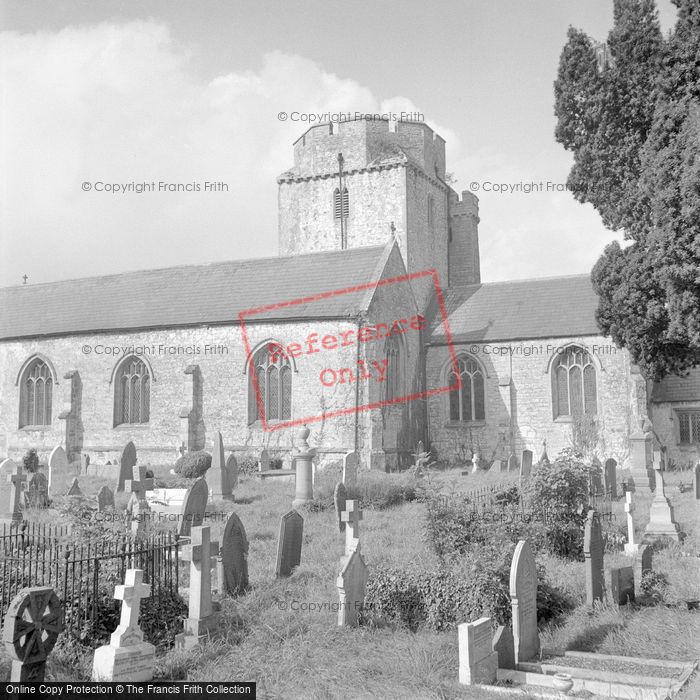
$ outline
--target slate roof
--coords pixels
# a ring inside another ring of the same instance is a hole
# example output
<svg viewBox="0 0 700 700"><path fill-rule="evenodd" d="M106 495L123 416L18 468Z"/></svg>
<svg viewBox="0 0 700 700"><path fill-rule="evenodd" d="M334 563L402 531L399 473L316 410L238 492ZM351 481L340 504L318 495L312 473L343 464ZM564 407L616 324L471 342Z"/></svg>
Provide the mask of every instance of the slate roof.
<svg viewBox="0 0 700 700"><path fill-rule="evenodd" d="M448 288L444 293L449 327L455 342L488 342L575 336L600 335L594 315L599 300L592 287L590 275L580 275L490 283ZM431 327L431 344L445 343L445 330L439 314L435 314Z"/></svg>
<svg viewBox="0 0 700 700"><path fill-rule="evenodd" d="M0 288L0 339L62 335L88 332L238 323L239 312L365 284L378 280L391 248L386 245L345 250L165 268L39 284ZM368 302L368 290L357 290L295 305L284 305L261 314L246 316L245 323L264 320L344 318L363 310Z"/></svg>

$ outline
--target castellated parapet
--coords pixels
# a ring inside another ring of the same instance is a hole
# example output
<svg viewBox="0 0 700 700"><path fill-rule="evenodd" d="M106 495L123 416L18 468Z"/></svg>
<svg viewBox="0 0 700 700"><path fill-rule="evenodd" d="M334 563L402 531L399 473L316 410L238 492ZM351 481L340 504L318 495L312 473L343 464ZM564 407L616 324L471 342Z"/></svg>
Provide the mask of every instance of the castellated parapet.
<svg viewBox="0 0 700 700"><path fill-rule="evenodd" d="M450 191L450 214L449 269L449 286L456 286L480 283L480 264L478 234L479 212L479 199L469 191L463 191L461 199L456 192Z"/></svg>

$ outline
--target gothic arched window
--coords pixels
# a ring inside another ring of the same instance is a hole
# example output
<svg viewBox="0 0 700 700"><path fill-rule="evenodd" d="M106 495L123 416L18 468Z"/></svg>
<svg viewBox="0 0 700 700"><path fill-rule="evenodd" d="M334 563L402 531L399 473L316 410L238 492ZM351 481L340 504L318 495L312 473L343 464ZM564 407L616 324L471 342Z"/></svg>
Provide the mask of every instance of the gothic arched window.
<svg viewBox="0 0 700 700"><path fill-rule="evenodd" d="M267 343L254 354L249 366L248 399L248 419L249 425L262 419L258 397L264 411L265 421L291 420L291 404L292 372L289 360L280 346L273 343Z"/></svg>
<svg viewBox="0 0 700 700"><path fill-rule="evenodd" d="M20 385L19 427L32 426L50 426L52 417L52 401L53 379L51 371L47 363L37 357L27 366L22 375Z"/></svg>
<svg viewBox="0 0 700 700"><path fill-rule="evenodd" d="M472 357L461 355L457 357L457 373L453 365L448 375L448 384L453 387L458 381L458 375L461 382L461 388L449 392L450 421L466 422L481 421L485 420L485 390L484 375L480 367Z"/></svg>
<svg viewBox="0 0 700 700"><path fill-rule="evenodd" d="M597 413L597 403L596 370L589 353L579 346L571 346L558 356L552 368L552 386L554 418L574 418L584 415L592 415Z"/></svg>
<svg viewBox="0 0 700 700"><path fill-rule="evenodd" d="M339 188L336 187L334 191L334 218L339 219L348 217L349 209L349 196L347 187L343 187L342 196Z"/></svg>
<svg viewBox="0 0 700 700"><path fill-rule="evenodd" d="M384 400L389 401L405 396L404 383L403 358L401 342L398 336L391 335L387 339L385 345L385 356L387 361L385 385L384 388Z"/></svg>
<svg viewBox="0 0 700 700"><path fill-rule="evenodd" d="M150 374L145 363L137 357L133 356L124 359L117 370L114 381L115 385L114 425L148 423L150 415Z"/></svg>

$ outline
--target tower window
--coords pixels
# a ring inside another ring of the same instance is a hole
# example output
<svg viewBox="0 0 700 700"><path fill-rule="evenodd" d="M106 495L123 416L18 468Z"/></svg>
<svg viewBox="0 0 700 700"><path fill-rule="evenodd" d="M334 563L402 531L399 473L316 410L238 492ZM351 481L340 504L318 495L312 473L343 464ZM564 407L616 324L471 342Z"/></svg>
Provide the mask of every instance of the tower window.
<svg viewBox="0 0 700 700"><path fill-rule="evenodd" d="M335 188L334 193L334 218L339 219L348 217L349 207L349 196L347 187L343 187L342 196L339 188Z"/></svg>

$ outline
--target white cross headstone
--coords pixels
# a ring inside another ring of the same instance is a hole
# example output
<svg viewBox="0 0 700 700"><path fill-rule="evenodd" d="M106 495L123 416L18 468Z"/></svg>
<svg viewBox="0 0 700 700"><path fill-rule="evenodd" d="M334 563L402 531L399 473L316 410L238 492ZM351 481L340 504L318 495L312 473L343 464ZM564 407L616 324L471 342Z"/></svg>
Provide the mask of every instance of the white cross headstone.
<svg viewBox="0 0 700 700"><path fill-rule="evenodd" d="M363 518L363 514L359 506L359 502L354 500L347 500L345 509L341 514L341 521L346 524L345 530L346 538L345 555L349 555L354 551L359 550L359 523Z"/></svg>
<svg viewBox="0 0 700 700"><path fill-rule="evenodd" d="M632 502L632 493L628 490L625 495L626 501L624 507L627 517L628 541L624 546L625 554L632 555L636 554L639 549L639 544L635 542L634 522L633 518L634 506Z"/></svg>

